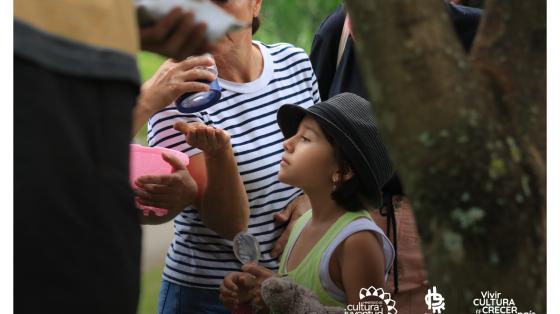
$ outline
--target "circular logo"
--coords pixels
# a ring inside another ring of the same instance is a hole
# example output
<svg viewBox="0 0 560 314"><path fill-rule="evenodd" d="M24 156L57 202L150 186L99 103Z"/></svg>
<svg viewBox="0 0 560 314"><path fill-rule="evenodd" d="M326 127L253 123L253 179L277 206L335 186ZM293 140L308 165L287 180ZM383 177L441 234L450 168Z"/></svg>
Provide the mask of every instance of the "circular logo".
<svg viewBox="0 0 560 314"><path fill-rule="evenodd" d="M390 293L386 293L382 288L376 288L372 286L368 288L362 288L359 293L359 297L360 301L357 305L347 305L347 308L345 310L345 314L397 314L397 310L395 307L395 301L391 299Z"/></svg>

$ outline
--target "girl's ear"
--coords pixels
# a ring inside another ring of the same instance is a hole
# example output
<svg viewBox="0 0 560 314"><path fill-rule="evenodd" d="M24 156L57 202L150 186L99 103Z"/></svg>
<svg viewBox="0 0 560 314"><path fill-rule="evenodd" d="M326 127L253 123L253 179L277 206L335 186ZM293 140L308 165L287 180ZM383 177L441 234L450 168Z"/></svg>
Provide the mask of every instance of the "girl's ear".
<svg viewBox="0 0 560 314"><path fill-rule="evenodd" d="M352 170L351 168L347 168L345 174L343 176L343 181L347 181L351 179L354 175Z"/></svg>
<svg viewBox="0 0 560 314"><path fill-rule="evenodd" d="M343 171L339 170L332 175L332 182L335 183L342 183L342 182L350 180L353 176L354 175L352 169L350 168L346 168L343 174L340 173Z"/></svg>
<svg viewBox="0 0 560 314"><path fill-rule="evenodd" d="M337 184L340 180L340 174L338 171L333 174L331 179L332 183Z"/></svg>

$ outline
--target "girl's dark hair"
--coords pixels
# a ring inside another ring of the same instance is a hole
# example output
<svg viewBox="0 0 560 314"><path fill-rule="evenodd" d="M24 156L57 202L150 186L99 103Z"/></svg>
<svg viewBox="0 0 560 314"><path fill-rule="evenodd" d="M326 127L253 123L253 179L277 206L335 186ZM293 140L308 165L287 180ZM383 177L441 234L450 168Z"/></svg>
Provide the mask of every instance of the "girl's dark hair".
<svg viewBox="0 0 560 314"><path fill-rule="evenodd" d="M319 125L333 149L335 159L338 164L340 171L339 179L343 182L335 182L335 187L331 193L331 197L336 203L347 211L357 211L363 209L368 209L366 205L374 205L372 191L366 191L358 178L355 171L353 176L349 180L343 181L344 176L351 170L353 170L342 148L325 130L321 125ZM390 240L393 232L393 244L395 252L392 271L393 271L394 292L396 295L399 291L398 261L397 230L394 208L392 202L392 196L395 195L386 191L383 194L383 206L387 211L380 210L381 216L387 216L387 235ZM393 177L393 185L398 183L400 187L400 181L396 182L398 178L395 174ZM398 192L402 193L402 187Z"/></svg>
<svg viewBox="0 0 560 314"><path fill-rule="evenodd" d="M253 16L252 25L252 33L253 35L257 32L260 27L260 17L258 16L254 17Z"/></svg>
<svg viewBox="0 0 560 314"><path fill-rule="evenodd" d="M340 170L339 176L340 181L334 183L334 187L330 197L340 206L349 211L356 211L366 209L368 205L373 202L371 194L366 191L363 185L358 178L355 171L353 176L349 179L344 181L343 179L346 174L353 170L340 144L336 141L320 126L328 141L333 148L334 156Z"/></svg>

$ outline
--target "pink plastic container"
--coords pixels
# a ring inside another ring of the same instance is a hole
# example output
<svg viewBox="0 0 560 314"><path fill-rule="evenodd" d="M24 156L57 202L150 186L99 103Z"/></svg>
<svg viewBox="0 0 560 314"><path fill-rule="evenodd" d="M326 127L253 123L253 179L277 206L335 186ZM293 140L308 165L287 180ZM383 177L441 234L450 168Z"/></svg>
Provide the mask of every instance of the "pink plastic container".
<svg viewBox="0 0 560 314"><path fill-rule="evenodd" d="M147 175L156 175L171 174L173 170L172 166L165 161L162 156L162 152L166 152L173 155L183 161L187 167L189 163L188 155L174 150L158 147L147 147L135 144L130 144L130 184L134 189L136 178ZM143 211L144 216L150 215L150 212L158 216L162 216L168 213L166 209L165 209L141 205L136 200L136 206Z"/></svg>

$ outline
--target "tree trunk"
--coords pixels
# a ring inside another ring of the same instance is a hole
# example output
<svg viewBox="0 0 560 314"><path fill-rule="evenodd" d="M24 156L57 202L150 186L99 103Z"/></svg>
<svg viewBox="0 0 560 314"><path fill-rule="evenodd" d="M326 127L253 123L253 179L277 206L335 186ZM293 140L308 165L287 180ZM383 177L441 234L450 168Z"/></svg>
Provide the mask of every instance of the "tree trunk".
<svg viewBox="0 0 560 314"><path fill-rule="evenodd" d="M519 311L546 312L546 2L542 0L527 1L515 0L508 1L488 0L473 48L469 56L464 52L454 32L443 0L347 0L346 4L352 19L358 54L364 79L375 108L382 135L403 180L417 217L431 285L435 285L445 298L447 313L474 313L473 299L480 297L481 290L502 292L502 297L513 298Z"/></svg>

